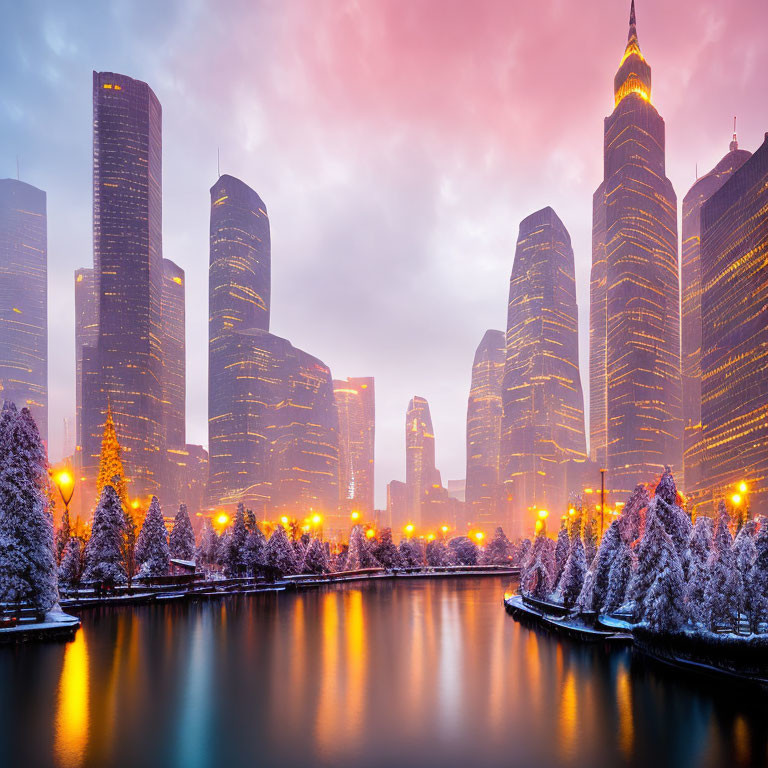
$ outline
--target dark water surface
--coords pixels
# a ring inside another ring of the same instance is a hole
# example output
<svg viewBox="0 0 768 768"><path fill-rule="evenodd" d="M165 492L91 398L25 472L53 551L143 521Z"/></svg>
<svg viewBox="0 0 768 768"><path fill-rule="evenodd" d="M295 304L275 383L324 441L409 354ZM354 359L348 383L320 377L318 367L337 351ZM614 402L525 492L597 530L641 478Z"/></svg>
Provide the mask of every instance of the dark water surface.
<svg viewBox="0 0 768 768"><path fill-rule="evenodd" d="M219 602L86 611L75 643L0 648L0 766L280 766L572 766L652 765L697 766L763 765L767 763L768 699L760 692L675 672L624 650L611 653L526 629L505 614L501 600L507 581L496 577L384 582L288 594L235 597Z"/></svg>

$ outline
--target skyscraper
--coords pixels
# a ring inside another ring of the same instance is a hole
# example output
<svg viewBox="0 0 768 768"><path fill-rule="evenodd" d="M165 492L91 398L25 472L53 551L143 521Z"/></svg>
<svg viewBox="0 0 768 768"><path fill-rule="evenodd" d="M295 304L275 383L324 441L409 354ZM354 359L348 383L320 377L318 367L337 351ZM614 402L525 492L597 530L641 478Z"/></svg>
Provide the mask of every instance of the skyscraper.
<svg viewBox="0 0 768 768"><path fill-rule="evenodd" d="M407 523L407 487L405 483L394 479L387 484L387 525L392 528L393 532L400 530Z"/></svg>
<svg viewBox="0 0 768 768"><path fill-rule="evenodd" d="M768 514L768 214L768 136L764 142L701 208L702 354L701 416L703 449L701 484L704 500L715 502L734 493L743 480L748 485L748 501L753 514Z"/></svg>
<svg viewBox="0 0 768 768"><path fill-rule="evenodd" d="M667 464L680 468L682 429L676 195L665 173L665 124L651 102L651 69L640 51L633 0L630 15L628 42L614 81L615 108L604 125L604 179L593 197L593 247L590 320L591 454L607 470L609 487L626 495L639 481L651 481Z"/></svg>
<svg viewBox="0 0 768 768"><path fill-rule="evenodd" d="M271 251L269 221L265 205L257 193L238 179L223 174L211 189L209 292L209 461L211 502L216 503L223 499L236 497L247 484L242 476L253 463L252 443L260 438L249 427L250 403L238 403L237 382L234 366L241 363L237 356L240 342L237 332L255 330L269 331ZM234 411L235 406L243 408L242 412Z"/></svg>
<svg viewBox="0 0 768 768"><path fill-rule="evenodd" d="M421 525L421 505L427 489L433 485L441 485L440 474L435 466L435 440L428 400L415 395L411 400L407 409L405 434L406 440L406 493L407 501L406 512L411 522L418 527Z"/></svg>
<svg viewBox="0 0 768 768"><path fill-rule="evenodd" d="M46 193L24 182L12 179L2 179L0 183L0 398L14 401L18 408L28 407L36 420L43 440L48 440L48 380L47 319L47 226Z"/></svg>
<svg viewBox="0 0 768 768"><path fill-rule="evenodd" d="M470 394L468 399L466 437L466 483L465 498L471 515L478 524L488 528L502 523L502 511L500 504L499 471L502 409L502 385L506 356L505 334L498 330L487 330L477 348L473 362Z"/></svg>
<svg viewBox="0 0 768 768"><path fill-rule="evenodd" d="M502 479L512 500L513 519L509 523L512 535L528 534L533 526L534 508L558 511L567 504L567 465L571 459L586 459L583 401L578 355L578 314L575 289L574 258L568 231L551 207L547 207L529 216L521 222L510 282L506 344L506 364L502 387Z"/></svg>
<svg viewBox="0 0 768 768"><path fill-rule="evenodd" d="M695 182L683 200L681 286L682 314L681 335L682 381L684 436L683 477L678 477L678 485L689 493L699 486L701 479L702 444L701 439L701 381L702 327L701 220L702 206L746 161L752 154L739 148L735 131L728 152L712 170Z"/></svg>
<svg viewBox="0 0 768 768"><path fill-rule="evenodd" d="M141 496L158 493L165 460L163 429L162 332L163 257L162 250L162 111L158 99L146 83L115 73L93 72L93 213L94 279L98 300L99 327L96 347L86 347L83 352L83 407L82 414L83 462L88 476L95 476L107 403L111 406L132 495Z"/></svg>
<svg viewBox="0 0 768 768"><path fill-rule="evenodd" d="M83 379L83 358L84 350L89 347L95 347L98 339L98 299L95 287L94 270L90 268L75 269L75 335L76 357L76 437L75 458L78 468L81 466L83 439L82 433Z"/></svg>
<svg viewBox="0 0 768 768"><path fill-rule="evenodd" d="M162 302L162 317L163 401L164 413L163 420L166 444L169 449L183 449L186 444L185 413L186 390L185 343L185 271L169 259L163 259L164 272Z"/></svg>
<svg viewBox="0 0 768 768"><path fill-rule="evenodd" d="M374 456L375 434L375 390L373 377L333 380L334 394L339 423L339 497L343 509L355 509L369 516L374 512Z"/></svg>

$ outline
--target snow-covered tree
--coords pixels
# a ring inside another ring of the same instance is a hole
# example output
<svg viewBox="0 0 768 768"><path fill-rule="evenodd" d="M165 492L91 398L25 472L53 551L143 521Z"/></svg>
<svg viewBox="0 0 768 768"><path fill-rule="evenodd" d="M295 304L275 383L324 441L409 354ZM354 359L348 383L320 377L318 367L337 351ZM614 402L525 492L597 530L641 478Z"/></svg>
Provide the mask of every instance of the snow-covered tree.
<svg viewBox="0 0 768 768"><path fill-rule="evenodd" d="M56 532L55 539L56 556L57 564L61 564L64 551L71 537L70 519L68 510L65 507L60 525Z"/></svg>
<svg viewBox="0 0 768 768"><path fill-rule="evenodd" d="M661 567L661 558L663 554L664 536L667 535L663 523L656 513L657 504L655 498L647 513L643 538L636 547L637 567L633 574L629 590L629 596L633 603L635 620L640 621L643 602L648 591L654 582Z"/></svg>
<svg viewBox="0 0 768 768"><path fill-rule="evenodd" d="M582 590L576 602L576 610L581 613L593 611L594 593L594 586L596 567L596 559L595 558L586 573Z"/></svg>
<svg viewBox="0 0 768 768"><path fill-rule="evenodd" d="M621 537L627 544L631 545L639 539L643 534L647 509L650 503L650 498L647 487L641 483L636 486L623 508L619 520Z"/></svg>
<svg viewBox="0 0 768 768"><path fill-rule="evenodd" d="M296 572L296 564L294 558L294 552L290 542L282 525L277 525L272 533L267 543L265 550L265 566L269 569L272 574L289 575Z"/></svg>
<svg viewBox="0 0 768 768"><path fill-rule="evenodd" d="M570 551L571 543L565 523L564 521L558 532L558 536L555 551L555 569L553 579L553 584L556 589L561 579Z"/></svg>
<svg viewBox="0 0 768 768"><path fill-rule="evenodd" d="M527 569L524 577L521 583L521 589L523 593L537 599L546 600L553 589L552 574L542 558L543 550L538 553L533 562Z"/></svg>
<svg viewBox="0 0 768 768"><path fill-rule="evenodd" d="M756 602L753 598L752 566L756 556L756 545L755 541L756 529L756 521L745 521L734 540L733 547L733 556L734 562L728 591L734 595L737 627L741 616L746 616L751 621L751 616Z"/></svg>
<svg viewBox="0 0 768 768"><path fill-rule="evenodd" d="M625 602L632 574L633 556L630 546L620 538L618 547L610 568L607 589L601 608L604 613L612 614L618 611Z"/></svg>
<svg viewBox="0 0 768 768"><path fill-rule="evenodd" d="M406 568L424 567L425 559L425 553L418 540L411 538L405 538L401 540L398 550L398 559L401 567Z"/></svg>
<svg viewBox="0 0 768 768"><path fill-rule="evenodd" d="M684 597L684 581L681 561L672 538L664 529L662 524L655 524L653 534L654 539L659 539L656 561L657 567L652 584L643 597L639 607L639 617L652 631L662 633L672 633L679 630L685 620Z"/></svg>
<svg viewBox="0 0 768 768"><path fill-rule="evenodd" d="M709 577L705 594L705 604L707 619L710 629L714 631L721 625L732 626L735 608L736 596L733 592L734 583L731 577L731 573L734 567L734 556L732 544L732 538L729 528L729 518L725 504L721 500L717 513L717 521L709 563Z"/></svg>
<svg viewBox="0 0 768 768"><path fill-rule="evenodd" d="M521 541L515 557L515 565L516 565L522 568L526 562L532 547L532 541L528 538L526 538Z"/></svg>
<svg viewBox="0 0 768 768"><path fill-rule="evenodd" d="M245 549L248 533L245 521L245 511L243 503L238 503L233 523L227 543L227 548L224 554L224 564L225 574L229 577L239 577L245 574L247 567L245 560Z"/></svg>
<svg viewBox="0 0 768 768"><path fill-rule="evenodd" d="M426 564L430 567L443 567L446 563L447 548L444 541L437 539L435 539L428 542L426 548Z"/></svg>
<svg viewBox="0 0 768 768"><path fill-rule="evenodd" d="M575 531L570 544L570 548L560 581L559 589L564 605L569 608L574 606L582 589L587 569L583 543L580 535Z"/></svg>
<svg viewBox="0 0 768 768"><path fill-rule="evenodd" d="M750 580L752 587L752 609L750 619L751 631L755 633L759 632L763 623L768 622L768 519L762 516L755 542L755 556L751 567Z"/></svg>
<svg viewBox="0 0 768 768"><path fill-rule="evenodd" d="M140 575L144 577L152 577L168 575L170 566L170 557L168 543L168 535L158 498L153 496L139 535L136 548L136 554L140 569Z"/></svg>
<svg viewBox="0 0 768 768"><path fill-rule="evenodd" d="M123 542L124 520L122 504L115 489L110 485L104 485L95 511L91 528L91 535L85 549L85 567L82 579L89 582L96 582L109 586L125 583L126 575L123 560Z"/></svg>
<svg viewBox="0 0 768 768"><path fill-rule="evenodd" d="M82 575L82 546L81 541L77 538L70 538L67 543L61 561L58 572L59 584L69 588L73 588L79 585Z"/></svg>
<svg viewBox="0 0 768 768"><path fill-rule="evenodd" d="M346 570L356 570L366 568L371 568L380 566L378 562L372 553L367 541L363 528L359 525L355 525L352 529L350 536L346 565Z"/></svg>
<svg viewBox="0 0 768 768"><path fill-rule="evenodd" d="M705 600L706 589L709 577L709 559L711 554L713 538L713 522L711 518L699 516L693 528L686 555L687 567L687 573L685 599L688 615L692 622L702 624L706 623Z"/></svg>
<svg viewBox="0 0 768 768"><path fill-rule="evenodd" d="M257 576L262 572L266 556L266 539L254 519L253 527L248 533L246 540L244 551L244 561L247 574L251 576ZM248 525L248 520L246 516L246 525Z"/></svg>
<svg viewBox="0 0 768 768"><path fill-rule="evenodd" d="M373 554L382 567L389 569L396 568L399 564L397 548L392 539L392 533L390 528L384 528L373 546Z"/></svg>
<svg viewBox="0 0 768 768"><path fill-rule="evenodd" d="M589 586L589 593L584 595L584 598L579 600L580 607L584 610L602 611L604 601L608 591L610 572L621 541L620 526L620 520L614 520L609 527L603 537L592 565L594 574Z"/></svg>
<svg viewBox="0 0 768 768"><path fill-rule="evenodd" d="M27 407L18 412L12 403L6 402L0 416L0 602L29 602L40 612L47 612L58 602L57 572L53 525L47 476L47 458L35 423Z"/></svg>
<svg viewBox="0 0 768 768"><path fill-rule="evenodd" d="M317 538L312 538L307 548L302 566L302 573L311 574L322 574L330 572L330 566L326 550L321 541Z"/></svg>
<svg viewBox="0 0 768 768"><path fill-rule="evenodd" d="M584 533L583 538L586 564L589 569L596 555L598 545L596 533L594 529L595 524L592 517L588 517L584 526Z"/></svg>
<svg viewBox="0 0 768 768"><path fill-rule="evenodd" d="M678 503L678 496L676 486L670 468L667 466L655 490L653 504L657 518L662 522L665 530L673 540L679 557L682 561L691 533L692 526L689 517Z"/></svg>
<svg viewBox="0 0 768 768"><path fill-rule="evenodd" d="M97 491L99 495L106 484L112 485L116 491L124 508L127 508L127 489L120 447L111 411L111 406L108 402L106 418L103 430L97 482Z"/></svg>
<svg viewBox="0 0 768 768"><path fill-rule="evenodd" d="M196 560L201 563L209 567L214 565L218 562L219 546L219 538L214 529L210 519L206 519L203 528L200 545L197 552Z"/></svg>
<svg viewBox="0 0 768 768"><path fill-rule="evenodd" d="M122 549L123 563L127 579L128 587L132 587L132 581L136 571L137 566L136 551L137 541L136 524L130 508L124 508L123 515L123 532Z"/></svg>
<svg viewBox="0 0 768 768"><path fill-rule="evenodd" d="M469 538L465 536L459 536L454 538L450 541L449 546L456 558L457 564L462 565L468 565L472 566L477 564L479 551L475 543Z"/></svg>
<svg viewBox="0 0 768 768"><path fill-rule="evenodd" d="M486 547L481 557L481 563L489 565L510 565L513 553L513 546L501 527L497 527L493 538Z"/></svg>
<svg viewBox="0 0 768 768"><path fill-rule="evenodd" d="M194 533L188 513L186 504L180 504L169 539L169 551L172 558L188 561L193 561L195 557L195 538Z"/></svg>

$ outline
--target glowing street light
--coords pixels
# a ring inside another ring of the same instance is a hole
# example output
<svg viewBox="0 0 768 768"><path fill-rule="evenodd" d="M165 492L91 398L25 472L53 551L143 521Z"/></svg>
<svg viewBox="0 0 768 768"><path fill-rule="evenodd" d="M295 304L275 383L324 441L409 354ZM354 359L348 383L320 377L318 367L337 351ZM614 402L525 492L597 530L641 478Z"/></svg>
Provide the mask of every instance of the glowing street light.
<svg viewBox="0 0 768 768"><path fill-rule="evenodd" d="M414 531L414 525L410 523L405 526L405 531L408 536L412 535Z"/></svg>
<svg viewBox="0 0 768 768"><path fill-rule="evenodd" d="M315 525L319 525L322 521L322 516L318 514L314 514L312 518L312 523Z"/></svg>
<svg viewBox="0 0 768 768"><path fill-rule="evenodd" d="M360 517L360 512L358 511L353 511L351 514L351 518L353 521L357 521Z"/></svg>
<svg viewBox="0 0 768 768"><path fill-rule="evenodd" d="M542 520L546 519L548 517L549 513L546 509L542 509L538 511L538 517Z"/></svg>
<svg viewBox="0 0 768 768"><path fill-rule="evenodd" d="M443 525L441 528L441 532L444 534L445 534L449 531L449 527L447 525Z"/></svg>
<svg viewBox="0 0 768 768"><path fill-rule="evenodd" d="M429 541L433 541L436 538L434 533L429 533L427 536L427 540Z"/></svg>
<svg viewBox="0 0 768 768"><path fill-rule="evenodd" d="M746 494L748 490L748 487L746 483L742 481L739 485L739 492L742 494Z"/></svg>
<svg viewBox="0 0 768 768"><path fill-rule="evenodd" d="M215 520L218 525L225 526L229 523L230 519L228 514L223 512L218 514Z"/></svg>
<svg viewBox="0 0 768 768"><path fill-rule="evenodd" d="M734 494L731 498L731 500L735 506L739 506L742 500L742 496L738 494Z"/></svg>
<svg viewBox="0 0 768 768"><path fill-rule="evenodd" d="M483 532L477 531L474 535L478 543L482 542L484 536Z"/></svg>
<svg viewBox="0 0 768 768"><path fill-rule="evenodd" d="M375 533L374 529L370 528L366 531L366 537L370 539L374 538L375 534Z"/></svg>

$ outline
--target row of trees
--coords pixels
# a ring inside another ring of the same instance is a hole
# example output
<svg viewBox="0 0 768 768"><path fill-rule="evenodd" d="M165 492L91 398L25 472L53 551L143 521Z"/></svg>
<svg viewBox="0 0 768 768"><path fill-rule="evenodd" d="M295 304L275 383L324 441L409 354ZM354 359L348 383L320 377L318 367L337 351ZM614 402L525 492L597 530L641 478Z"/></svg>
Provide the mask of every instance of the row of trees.
<svg viewBox="0 0 768 768"><path fill-rule="evenodd" d="M591 555L578 527L560 533L557 544L540 531L523 561L522 591L535 597L552 600L579 611L626 615L657 632L675 632L685 628L697 631L768 632L768 520L764 517L734 525L723 502L719 505L715 519L700 516L693 526L681 503L672 474L667 467L652 496L642 484L636 488L618 518L612 522L595 554Z"/></svg>

